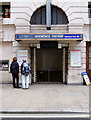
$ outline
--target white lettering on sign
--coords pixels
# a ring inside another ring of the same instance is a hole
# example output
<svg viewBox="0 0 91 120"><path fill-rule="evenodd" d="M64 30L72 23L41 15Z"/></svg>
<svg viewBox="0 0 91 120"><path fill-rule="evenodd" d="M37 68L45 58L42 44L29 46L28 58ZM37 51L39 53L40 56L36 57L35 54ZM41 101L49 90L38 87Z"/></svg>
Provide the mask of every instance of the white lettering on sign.
<svg viewBox="0 0 91 120"><path fill-rule="evenodd" d="M50 35L35 35L35 38L50 38Z"/></svg>
<svg viewBox="0 0 91 120"><path fill-rule="evenodd" d="M63 35L52 35L52 38L57 38L55 37L59 38L63 38Z"/></svg>
<svg viewBox="0 0 91 120"><path fill-rule="evenodd" d="M77 35L65 35L65 38L80 38L80 36L79 35L75 36Z"/></svg>
<svg viewBox="0 0 91 120"><path fill-rule="evenodd" d="M28 38L28 35L24 35L24 38Z"/></svg>

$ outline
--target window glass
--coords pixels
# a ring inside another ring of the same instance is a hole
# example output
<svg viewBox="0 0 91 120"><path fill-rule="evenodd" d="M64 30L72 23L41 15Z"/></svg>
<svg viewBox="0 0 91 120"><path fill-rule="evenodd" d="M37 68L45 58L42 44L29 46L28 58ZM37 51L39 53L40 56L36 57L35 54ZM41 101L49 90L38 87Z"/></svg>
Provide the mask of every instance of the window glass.
<svg viewBox="0 0 91 120"><path fill-rule="evenodd" d="M58 19L58 24L63 24L63 17L64 17L62 12L58 9L57 12L58 10L58 15L57 13Z"/></svg>
<svg viewBox="0 0 91 120"><path fill-rule="evenodd" d="M89 58L89 62L91 65L91 58Z"/></svg>
<svg viewBox="0 0 91 120"><path fill-rule="evenodd" d="M89 70L91 70L91 64L89 64Z"/></svg>
<svg viewBox="0 0 91 120"><path fill-rule="evenodd" d="M91 51L89 51L89 57L91 57Z"/></svg>
<svg viewBox="0 0 91 120"><path fill-rule="evenodd" d="M32 18L32 24L36 24L36 14L34 14Z"/></svg>
<svg viewBox="0 0 91 120"><path fill-rule="evenodd" d="M36 16L36 20L35 20L37 24L40 24L41 22L41 10L40 8L37 12Z"/></svg>
<svg viewBox="0 0 91 120"><path fill-rule="evenodd" d="M0 15L2 12L2 6L0 4Z"/></svg>
<svg viewBox="0 0 91 120"><path fill-rule="evenodd" d="M41 15L42 19L42 24L46 24L46 11L44 7L42 9L42 17Z"/></svg>
<svg viewBox="0 0 91 120"><path fill-rule="evenodd" d="M68 24L68 20L67 17L63 11L57 7L53 6L51 6L51 24ZM31 18L31 19L30 23L33 24L46 24L46 6L44 6L36 10Z"/></svg>
<svg viewBox="0 0 91 120"><path fill-rule="evenodd" d="M3 12L2 17L5 18L10 18L10 5L2 5L2 14Z"/></svg>
<svg viewBox="0 0 91 120"><path fill-rule="evenodd" d="M89 47L89 51L91 51L91 47Z"/></svg>
<svg viewBox="0 0 91 120"><path fill-rule="evenodd" d="M88 9L89 18L91 18L91 2L90 4L89 2Z"/></svg>
<svg viewBox="0 0 91 120"><path fill-rule="evenodd" d="M52 22L50 23L55 24L56 24L57 18L57 12L55 7L52 7L52 20L51 18Z"/></svg>

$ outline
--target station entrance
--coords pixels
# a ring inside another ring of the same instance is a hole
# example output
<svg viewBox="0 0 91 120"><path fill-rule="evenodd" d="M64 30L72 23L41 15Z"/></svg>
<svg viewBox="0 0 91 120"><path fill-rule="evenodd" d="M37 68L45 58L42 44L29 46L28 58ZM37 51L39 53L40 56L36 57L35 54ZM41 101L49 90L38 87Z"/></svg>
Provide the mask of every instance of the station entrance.
<svg viewBox="0 0 91 120"><path fill-rule="evenodd" d="M57 47L52 44L52 45L48 47L48 44L47 47L44 46L39 49L37 49L37 55L36 53L37 60L37 64L36 62L37 67L36 76L37 76L36 78L37 82L63 82L63 78L62 75L63 77L62 72L63 74L62 67L63 61L62 57L63 55L63 51L62 49L58 49L58 47Z"/></svg>

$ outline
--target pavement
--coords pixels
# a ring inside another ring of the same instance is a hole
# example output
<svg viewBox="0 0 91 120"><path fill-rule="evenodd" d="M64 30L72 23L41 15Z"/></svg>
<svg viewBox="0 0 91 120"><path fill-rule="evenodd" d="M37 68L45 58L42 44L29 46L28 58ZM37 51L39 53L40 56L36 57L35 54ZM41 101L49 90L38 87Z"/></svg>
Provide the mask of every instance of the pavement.
<svg viewBox="0 0 91 120"><path fill-rule="evenodd" d="M30 85L29 89L28 90L24 90L20 88L21 89L13 88L12 84L0 84L0 101L1 99L0 106L0 112L3 113L89 113L89 86L81 85L74 85L56 84L34 84Z"/></svg>

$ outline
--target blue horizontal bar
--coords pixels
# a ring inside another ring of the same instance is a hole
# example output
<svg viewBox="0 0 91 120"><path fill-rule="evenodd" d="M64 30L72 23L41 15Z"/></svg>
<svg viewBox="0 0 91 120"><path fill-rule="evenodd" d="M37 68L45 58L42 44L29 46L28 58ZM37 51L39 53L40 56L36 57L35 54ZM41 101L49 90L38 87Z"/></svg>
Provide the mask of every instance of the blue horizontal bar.
<svg viewBox="0 0 91 120"><path fill-rule="evenodd" d="M16 34L15 36L17 41L17 39L82 39L83 38L83 34Z"/></svg>

